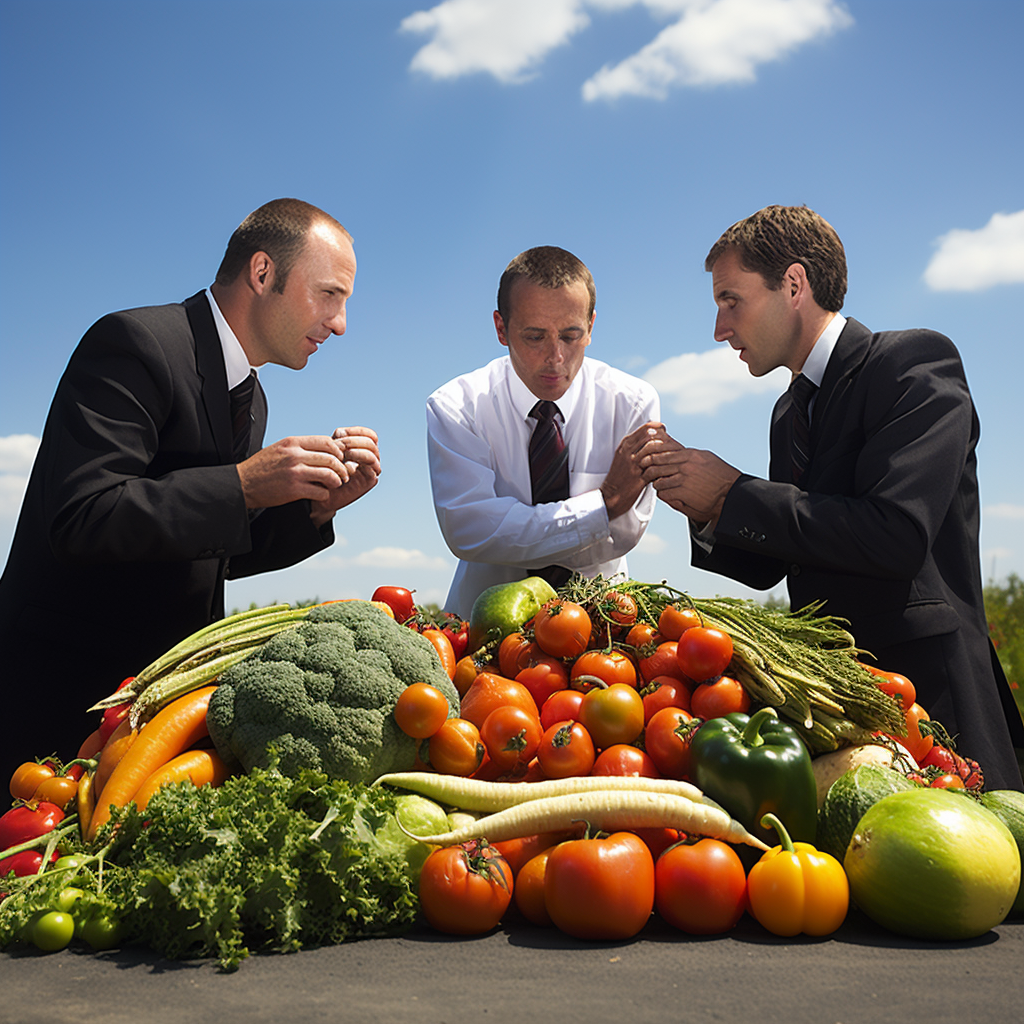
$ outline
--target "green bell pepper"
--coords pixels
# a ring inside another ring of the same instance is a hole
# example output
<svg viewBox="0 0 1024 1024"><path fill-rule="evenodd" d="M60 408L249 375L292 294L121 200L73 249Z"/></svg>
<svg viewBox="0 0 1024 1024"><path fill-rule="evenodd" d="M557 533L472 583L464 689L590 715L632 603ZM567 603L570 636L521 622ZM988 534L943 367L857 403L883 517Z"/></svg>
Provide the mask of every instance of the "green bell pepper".
<svg viewBox="0 0 1024 1024"><path fill-rule="evenodd" d="M486 589L477 597L471 610L468 640L466 654L474 654L486 643L496 643L510 633L516 631L539 611L543 604L556 596L556 592L547 581L540 577L531 576L523 580L494 585Z"/></svg>
<svg viewBox="0 0 1024 1024"><path fill-rule="evenodd" d="M696 732L691 742L691 779L706 795L720 804L752 833L770 844L776 835L761 825L761 820L766 813L776 814L795 841L813 842L816 834L817 806L816 786L808 750L796 731L779 720L774 708L765 707L750 715L734 713L706 721Z"/></svg>

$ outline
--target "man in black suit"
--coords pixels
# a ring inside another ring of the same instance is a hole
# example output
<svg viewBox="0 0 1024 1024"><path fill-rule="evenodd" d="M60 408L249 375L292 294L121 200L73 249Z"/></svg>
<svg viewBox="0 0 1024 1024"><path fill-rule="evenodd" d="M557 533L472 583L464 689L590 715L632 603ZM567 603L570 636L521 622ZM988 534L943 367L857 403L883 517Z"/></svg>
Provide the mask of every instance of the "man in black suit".
<svg viewBox="0 0 1024 1024"><path fill-rule="evenodd" d="M920 705L958 737L959 750L982 764L988 788L1022 788L1014 744L1024 747L1024 728L988 636L982 593L975 449L980 427L957 350L948 338L927 329L875 333L839 313L846 290L846 257L835 229L808 208L772 206L732 226L706 257L718 310L714 338L730 343L755 377L785 365L795 378L773 413L769 480L742 473L710 452L685 448L661 430L638 455L660 498L690 518L693 564L763 590L786 578L793 610L823 600L821 613L846 618L859 645L872 653L880 667L906 675L915 684ZM809 424L792 408L800 392L809 396Z"/></svg>
<svg viewBox="0 0 1024 1024"><path fill-rule="evenodd" d="M322 342L345 331L345 309L357 268L349 232L326 213L298 200L282 198L253 212L232 235L214 285L181 303L123 311L105 316L89 329L70 358L51 405L0 588L0 623L4 716L9 725L5 757L12 762L53 753L69 760L99 719L85 709L183 638L224 615L224 581L290 566L333 543L332 515L373 488L380 470L377 435L365 427L338 428L332 436L289 437L262 448L267 403L253 369L270 362L300 370ZM250 395L235 408L238 390Z"/></svg>

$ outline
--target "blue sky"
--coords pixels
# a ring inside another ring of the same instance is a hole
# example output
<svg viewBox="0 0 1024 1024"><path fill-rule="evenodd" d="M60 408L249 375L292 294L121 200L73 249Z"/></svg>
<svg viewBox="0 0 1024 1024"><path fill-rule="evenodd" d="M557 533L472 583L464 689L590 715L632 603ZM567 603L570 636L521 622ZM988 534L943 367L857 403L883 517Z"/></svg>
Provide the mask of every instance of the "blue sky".
<svg viewBox="0 0 1024 1024"><path fill-rule="evenodd" d="M590 354L655 382L670 431L687 444L711 449L745 472L766 473L768 418L784 382L776 375L757 381L712 337L714 308L702 257L724 228L768 203L808 204L836 226L848 250L850 286L844 311L875 329L928 326L952 336L961 350L982 423L979 452L985 579L1024 574L1020 306L1024 291L1024 133L1021 118L1023 5L1015 1L883 0L403 0L126 2L2 2L0 6L0 140L0 346L0 560L5 559L32 456L56 382L82 332L108 310L182 299L210 283L230 232L251 209L276 196L299 196L332 212L354 234L359 267L346 336L327 343L300 373L269 366L262 376L271 401L267 440L364 423L380 434L384 473L376 490L337 516L337 545L299 567L229 586L228 605L363 595L383 583L413 587L420 602L443 600L455 565L436 527L426 465L423 400L434 387L500 353L490 320L498 277L511 256L532 245L557 243L587 262L598 284L597 317ZM684 519L662 504L629 567L634 578L668 582L697 596L752 592L691 567Z"/></svg>

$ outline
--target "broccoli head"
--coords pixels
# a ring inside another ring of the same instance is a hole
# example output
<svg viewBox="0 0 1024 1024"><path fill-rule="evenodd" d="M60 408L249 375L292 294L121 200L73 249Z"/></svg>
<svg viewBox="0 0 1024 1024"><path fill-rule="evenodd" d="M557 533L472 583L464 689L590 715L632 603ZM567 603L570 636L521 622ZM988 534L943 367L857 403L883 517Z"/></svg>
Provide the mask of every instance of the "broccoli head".
<svg viewBox="0 0 1024 1024"><path fill-rule="evenodd" d="M211 698L207 715L210 737L222 758L247 770L270 765L273 747L280 771L289 776L306 767L352 783L367 783L388 772L408 770L414 766L418 742L399 730L392 711L405 686L418 681L430 683L447 695L451 717L458 714L459 696L429 641L366 601L346 601L317 606L300 626L275 635L252 656L226 670Z"/></svg>

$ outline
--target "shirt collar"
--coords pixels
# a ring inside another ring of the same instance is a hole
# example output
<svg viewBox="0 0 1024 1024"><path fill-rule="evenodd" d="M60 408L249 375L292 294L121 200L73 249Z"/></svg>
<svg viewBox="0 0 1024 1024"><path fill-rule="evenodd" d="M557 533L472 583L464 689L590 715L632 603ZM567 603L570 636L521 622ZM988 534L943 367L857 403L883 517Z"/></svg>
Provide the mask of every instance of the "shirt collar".
<svg viewBox="0 0 1024 1024"><path fill-rule="evenodd" d="M255 368L250 366L249 360L235 334L222 313L209 287L204 291L210 305L216 326L224 359L228 389L231 389L243 381Z"/></svg>
<svg viewBox="0 0 1024 1024"><path fill-rule="evenodd" d="M506 356L510 395L514 409L524 420L528 420L531 411L539 400L524 383L512 367L510 359ZM563 421L567 423L581 391L584 367L582 366L565 393L556 402Z"/></svg>
<svg viewBox="0 0 1024 1024"><path fill-rule="evenodd" d="M846 323L846 318L841 314L837 312L832 318L819 336L807 357L800 372L814 383L817 387L821 386L829 359L840 335Z"/></svg>

